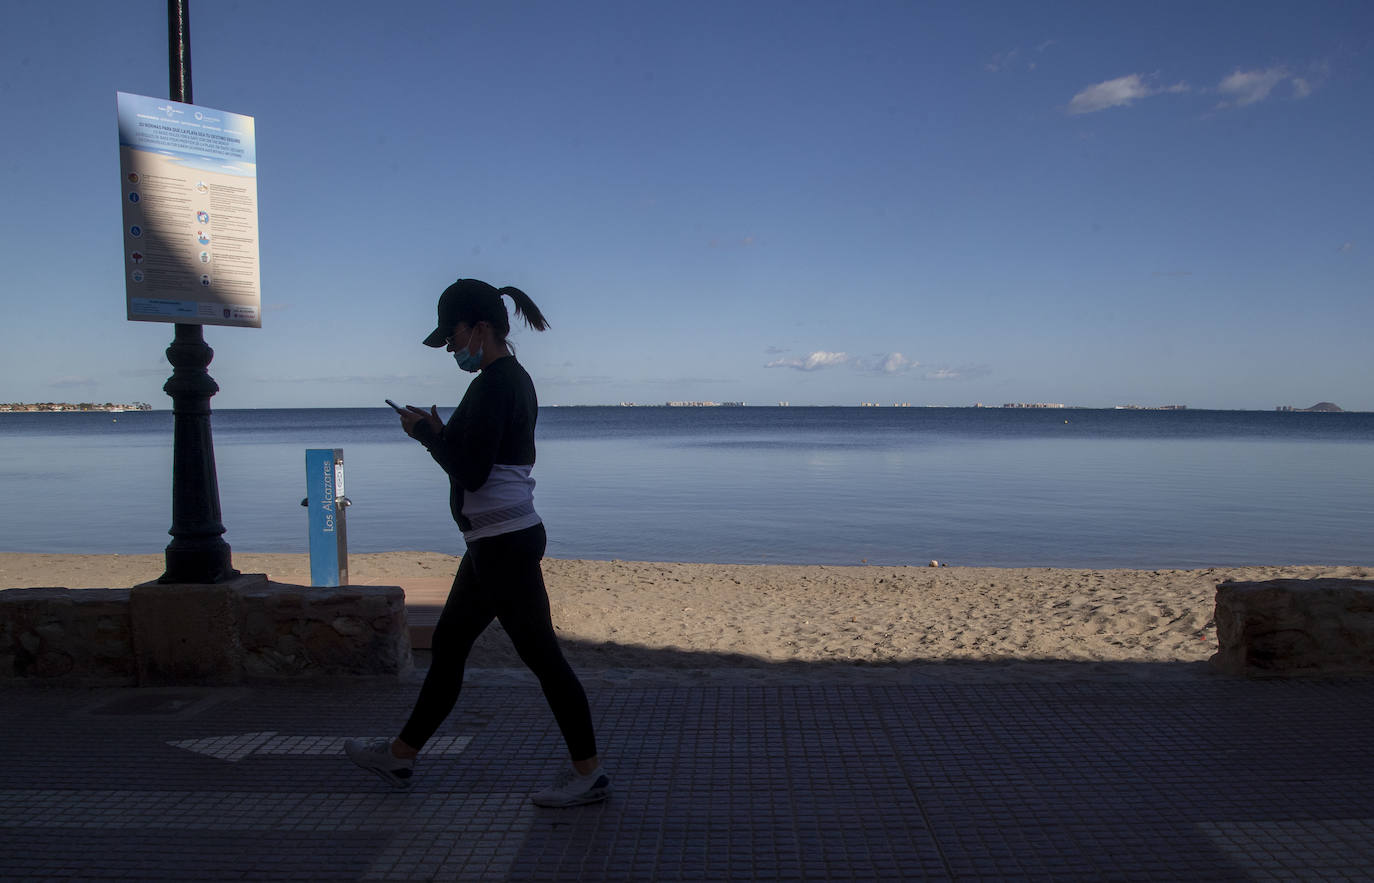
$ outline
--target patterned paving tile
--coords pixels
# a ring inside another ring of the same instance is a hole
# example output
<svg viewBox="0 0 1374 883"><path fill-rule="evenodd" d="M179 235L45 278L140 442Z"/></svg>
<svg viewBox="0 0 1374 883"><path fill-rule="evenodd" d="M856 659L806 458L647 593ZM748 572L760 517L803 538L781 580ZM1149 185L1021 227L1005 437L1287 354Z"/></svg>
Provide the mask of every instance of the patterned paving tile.
<svg viewBox="0 0 1374 883"><path fill-rule="evenodd" d="M623 676L587 679L604 755L617 791L608 803L571 810L540 810L526 799L563 767L561 739L536 685L520 676L478 674L418 768L413 789L395 793L337 755L345 736L395 732L409 710L417 685L252 687L145 699L135 691L0 690L0 753L23 761L0 766L0 877L7 879L551 880L1148 879L1369 879L1374 860L1374 681L1247 682L1204 678L901 682L893 677L828 679Z"/></svg>

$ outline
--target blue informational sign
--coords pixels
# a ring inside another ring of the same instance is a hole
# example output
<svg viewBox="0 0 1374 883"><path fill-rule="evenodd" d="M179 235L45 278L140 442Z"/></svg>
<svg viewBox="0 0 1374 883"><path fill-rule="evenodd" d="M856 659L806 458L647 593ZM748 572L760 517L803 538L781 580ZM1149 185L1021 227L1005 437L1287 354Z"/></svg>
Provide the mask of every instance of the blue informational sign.
<svg viewBox="0 0 1374 883"><path fill-rule="evenodd" d="M306 503L309 511L309 542L312 586L338 586L348 584L345 514L348 502L343 492L343 449L307 449L306 454L307 491Z"/></svg>

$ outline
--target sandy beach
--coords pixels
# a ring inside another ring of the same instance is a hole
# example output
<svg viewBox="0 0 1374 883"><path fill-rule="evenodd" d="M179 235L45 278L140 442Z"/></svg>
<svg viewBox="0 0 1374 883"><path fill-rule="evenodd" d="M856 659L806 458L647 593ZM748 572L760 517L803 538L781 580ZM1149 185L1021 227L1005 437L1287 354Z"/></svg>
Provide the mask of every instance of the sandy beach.
<svg viewBox="0 0 1374 883"><path fill-rule="evenodd" d="M784 663L890 664L1047 659L1080 662L1198 662L1216 652L1216 633L1211 621L1216 583L1225 580L1332 577L1369 578L1369 567L1246 567L1148 571L1029 568L731 565L545 559L544 567L555 623L573 661L581 666L638 668L736 666ZM162 555L85 555L0 553L0 587L127 587L159 577ZM438 553L398 551L350 556L350 583L404 586L413 622L434 621L459 559ZM234 565L244 573L265 573L277 582L309 584L308 556L288 554L235 554ZM474 651L473 666L519 666L519 662L498 627L491 628Z"/></svg>

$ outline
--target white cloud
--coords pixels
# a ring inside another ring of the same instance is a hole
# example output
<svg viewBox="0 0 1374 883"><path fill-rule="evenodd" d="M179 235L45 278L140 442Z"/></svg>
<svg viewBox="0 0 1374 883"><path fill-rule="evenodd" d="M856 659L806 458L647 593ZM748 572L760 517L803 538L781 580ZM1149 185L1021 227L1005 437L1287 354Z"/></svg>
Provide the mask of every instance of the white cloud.
<svg viewBox="0 0 1374 883"><path fill-rule="evenodd" d="M1347 253L1353 250L1354 245L1353 241L1345 241L1339 248L1340 253Z"/></svg>
<svg viewBox="0 0 1374 883"><path fill-rule="evenodd" d="M1329 64L1323 60L1311 63L1301 75L1294 75L1286 65L1250 70L1236 70L1221 80L1215 90L1225 99L1218 103L1217 108L1241 107L1267 100L1286 81L1291 90L1291 99L1296 100L1306 99L1324 84L1330 74Z"/></svg>
<svg viewBox="0 0 1374 883"><path fill-rule="evenodd" d="M788 367L805 371L811 371L845 364L849 362L850 358L846 353L840 352L815 351L800 359L779 359L766 363L765 367L771 368L780 367Z"/></svg>
<svg viewBox="0 0 1374 883"><path fill-rule="evenodd" d="M882 371L889 374L901 373L920 364L917 362L906 358L900 353L891 353L883 360Z"/></svg>
<svg viewBox="0 0 1374 883"><path fill-rule="evenodd" d="M853 357L843 352L814 351L801 358L780 358L767 362L765 367L772 368L785 367L805 371L812 371L846 365L858 371L867 373L893 376L904 374L921 365L919 361L907 357L899 352L879 353L863 358Z"/></svg>
<svg viewBox="0 0 1374 883"><path fill-rule="evenodd" d="M1158 90L1150 88L1141 74L1132 74L1087 87L1076 94L1069 103L1067 111L1071 114L1085 114L1119 106L1128 106L1134 101L1155 94Z"/></svg>
<svg viewBox="0 0 1374 883"><path fill-rule="evenodd" d="M987 72L994 73L1010 68L1023 63L1027 71L1034 71L1037 67L1037 62L1033 60L1025 60L1024 56L1031 53L1042 54L1057 42L1052 39L1048 39L1034 46L1032 50L1023 50L1019 47L992 56L983 66Z"/></svg>
<svg viewBox="0 0 1374 883"><path fill-rule="evenodd" d="M1216 108L1241 107L1267 100L1278 86L1287 81L1292 90L1292 98L1297 101L1308 97L1329 77L1329 64L1317 62L1302 76L1293 75L1286 65L1250 70L1238 69L1222 79L1214 89L1201 88L1202 93L1215 92L1223 97ZM1166 86L1157 85L1158 74L1143 74L1135 73L1085 87L1073 96L1066 109L1069 114L1078 115L1096 112L1112 108L1129 106L1139 100L1161 94L1179 94L1195 91L1187 82L1182 81Z"/></svg>
<svg viewBox="0 0 1374 883"><path fill-rule="evenodd" d="M1150 82L1150 78L1140 74L1131 74L1087 87L1076 94L1070 101L1067 109L1070 114L1085 114L1120 106L1128 106L1134 101L1162 93L1177 94L1191 91L1191 86L1181 81L1168 87L1157 87Z"/></svg>
<svg viewBox="0 0 1374 883"><path fill-rule="evenodd" d="M899 352L880 354L871 359L861 360L855 363L858 368L868 372L892 375L905 373L912 368L917 367L920 363L914 360L909 359Z"/></svg>
<svg viewBox="0 0 1374 883"><path fill-rule="evenodd" d="M994 55L991 60L984 64L984 70L995 73L1013 63L1020 53L1020 49L1013 49L1007 52Z"/></svg>
<svg viewBox="0 0 1374 883"><path fill-rule="evenodd" d="M1244 71L1237 70L1222 80L1216 89L1222 94L1230 99L1218 106L1246 106L1266 99L1275 86L1289 76L1285 67L1276 67L1262 70ZM1310 85L1303 79L1303 86L1310 94Z"/></svg>

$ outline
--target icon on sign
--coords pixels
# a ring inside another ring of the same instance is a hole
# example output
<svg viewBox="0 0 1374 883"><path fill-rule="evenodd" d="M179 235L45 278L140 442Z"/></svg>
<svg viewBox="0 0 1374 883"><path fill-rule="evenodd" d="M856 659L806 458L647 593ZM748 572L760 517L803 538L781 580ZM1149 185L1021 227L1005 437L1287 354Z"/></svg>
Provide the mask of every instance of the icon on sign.
<svg viewBox="0 0 1374 883"><path fill-rule="evenodd" d="M196 213L197 221L201 224L208 224L210 219L208 212L201 210Z"/></svg>
<svg viewBox="0 0 1374 883"><path fill-rule="evenodd" d="M198 192L203 193L208 192L208 187L205 182L199 181L195 186L195 188Z"/></svg>
<svg viewBox="0 0 1374 883"><path fill-rule="evenodd" d="M203 286L209 286L211 283L211 277L207 274L203 274L200 278L200 284Z"/></svg>
<svg viewBox="0 0 1374 883"><path fill-rule="evenodd" d="M136 204L140 201L140 197L138 192L134 191L130 192L128 198L130 202Z"/></svg>
<svg viewBox="0 0 1374 883"><path fill-rule="evenodd" d="M194 118L198 121L203 120L203 113L200 111L196 111L194 114Z"/></svg>
<svg viewBox="0 0 1374 883"><path fill-rule="evenodd" d="M144 272L140 269L135 269L130 276L135 283L142 283L145 277Z"/></svg>
<svg viewBox="0 0 1374 883"><path fill-rule="evenodd" d="M197 240L200 244L204 245L208 245L210 241L209 235L202 231L198 231L197 236Z"/></svg>
<svg viewBox="0 0 1374 883"><path fill-rule="evenodd" d="M138 225L134 225L129 228L129 232L132 238L141 238L142 234L142 228Z"/></svg>
<svg viewBox="0 0 1374 883"><path fill-rule="evenodd" d="M230 309L226 308L223 311L223 318L228 319L231 315Z"/></svg>
<svg viewBox="0 0 1374 883"><path fill-rule="evenodd" d="M130 172L127 176L128 182L136 184L140 181L139 175L135 172Z"/></svg>
<svg viewBox="0 0 1374 883"><path fill-rule="evenodd" d="M144 256L141 252L135 251L130 254L131 261L136 265L144 263Z"/></svg>
<svg viewBox="0 0 1374 883"><path fill-rule="evenodd" d="M203 251L199 253L199 259L201 263L208 263L210 259L210 255L208 251Z"/></svg>

